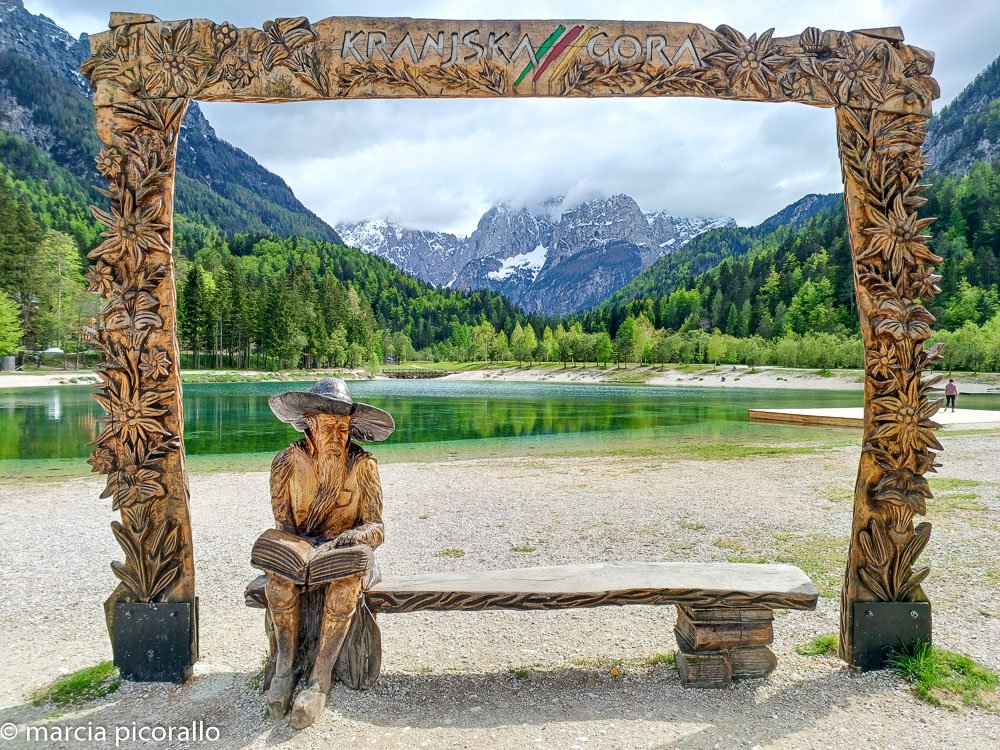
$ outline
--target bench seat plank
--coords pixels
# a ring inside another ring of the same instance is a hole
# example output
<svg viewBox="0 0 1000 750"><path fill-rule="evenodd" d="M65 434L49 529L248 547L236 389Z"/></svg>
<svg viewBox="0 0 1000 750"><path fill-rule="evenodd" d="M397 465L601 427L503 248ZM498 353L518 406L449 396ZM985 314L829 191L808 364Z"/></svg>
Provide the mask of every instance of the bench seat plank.
<svg viewBox="0 0 1000 750"><path fill-rule="evenodd" d="M556 609L638 604L657 605L686 605L692 607L762 607L812 610L817 606L818 590L800 569L792 565L772 564L660 562L654 563L591 564L387 577L366 592L367 604L376 613L395 613L428 610L472 610L508 609L523 610Z"/></svg>

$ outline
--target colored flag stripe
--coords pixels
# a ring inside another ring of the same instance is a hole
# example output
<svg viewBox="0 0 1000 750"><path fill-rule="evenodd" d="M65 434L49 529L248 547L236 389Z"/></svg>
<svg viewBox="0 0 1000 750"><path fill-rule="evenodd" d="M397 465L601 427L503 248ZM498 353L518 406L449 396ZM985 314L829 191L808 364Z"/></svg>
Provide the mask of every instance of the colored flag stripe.
<svg viewBox="0 0 1000 750"><path fill-rule="evenodd" d="M537 81L545 71L576 39L584 29L583 25L575 27L558 42L552 49L549 55L538 68L534 74L533 81Z"/></svg>
<svg viewBox="0 0 1000 750"><path fill-rule="evenodd" d="M565 31L565 26L559 25L547 39L543 42L535 56L536 60L542 58ZM516 81L514 85L515 88L522 82L525 77L533 68L534 64L529 62Z"/></svg>
<svg viewBox="0 0 1000 750"><path fill-rule="evenodd" d="M554 80L558 78L572 62L578 53L585 48L593 36L599 31L599 27L594 26L587 29L572 45L553 70L550 76L550 80Z"/></svg>

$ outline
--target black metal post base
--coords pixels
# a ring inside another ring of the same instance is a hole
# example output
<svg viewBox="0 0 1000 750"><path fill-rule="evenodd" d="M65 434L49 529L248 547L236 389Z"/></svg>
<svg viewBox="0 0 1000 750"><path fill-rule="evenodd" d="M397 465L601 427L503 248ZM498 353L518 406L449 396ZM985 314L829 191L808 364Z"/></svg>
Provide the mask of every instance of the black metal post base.
<svg viewBox="0 0 1000 750"><path fill-rule="evenodd" d="M193 607L191 602L171 603L116 603L112 639L114 663L124 679L134 681L182 683L192 676L193 665L197 658L197 600Z"/></svg>
<svg viewBox="0 0 1000 750"><path fill-rule="evenodd" d="M908 646L920 641L931 643L931 607L929 602L855 602L853 612L853 647L850 664L863 672L885 668L892 650L901 646Z"/></svg>

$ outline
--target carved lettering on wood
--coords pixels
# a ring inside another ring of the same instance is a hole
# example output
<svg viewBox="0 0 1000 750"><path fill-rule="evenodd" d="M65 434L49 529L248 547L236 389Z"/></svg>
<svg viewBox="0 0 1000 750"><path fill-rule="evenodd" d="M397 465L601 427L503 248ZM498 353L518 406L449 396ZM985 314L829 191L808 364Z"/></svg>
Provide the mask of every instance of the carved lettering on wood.
<svg viewBox="0 0 1000 750"><path fill-rule="evenodd" d="M262 29L243 29L202 19L167 22L126 16L109 32L93 38L94 57L85 66L101 104L132 98L188 97L209 100L275 101L348 98L528 96L691 96L758 101L796 101L822 106L837 106L928 114L939 89L930 77L934 57L924 50L903 44L899 33L821 31L810 27L796 37L774 38L772 29L745 34L725 24L713 30L698 24L576 21L445 21L417 19L331 18L312 24L305 18L281 18L265 23Z"/></svg>

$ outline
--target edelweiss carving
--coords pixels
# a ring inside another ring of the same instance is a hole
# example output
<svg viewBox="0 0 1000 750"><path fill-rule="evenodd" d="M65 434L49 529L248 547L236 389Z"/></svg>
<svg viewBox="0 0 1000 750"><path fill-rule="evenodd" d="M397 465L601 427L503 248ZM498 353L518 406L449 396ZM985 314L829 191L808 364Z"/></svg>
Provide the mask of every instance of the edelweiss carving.
<svg viewBox="0 0 1000 750"><path fill-rule="evenodd" d="M934 469L935 450L942 449L933 432L938 426L932 419L941 402L927 398L938 378L924 379L922 373L938 356L938 350L924 350L933 318L921 302L939 292L933 266L941 260L926 248L927 235L921 233L933 220L917 218L917 210L924 202L920 180L924 165L921 153L925 117L838 108L838 130L855 262L858 301L866 350L866 417L864 446L856 491L853 536L843 598L842 654L850 660L852 644L849 636L852 601L925 601L920 585L930 570L913 566L931 536L929 522L913 527L914 514L924 514L931 491L923 474Z"/></svg>
<svg viewBox="0 0 1000 750"><path fill-rule="evenodd" d="M82 71L93 83L105 79L115 81L133 96L141 98L176 97L196 98L217 84L224 84L231 93L245 90L262 76L273 74L276 87L292 94L291 82L282 83L283 72L322 97L329 96L329 83L317 60L314 50L317 37L306 18L280 18L265 23L263 30L240 30L227 21L221 24L189 20L173 24L145 21L115 25L105 46L83 65Z"/></svg>
<svg viewBox="0 0 1000 750"><path fill-rule="evenodd" d="M311 24L304 18L276 19L259 30L201 20L164 23L152 17L114 14L112 32L94 39L95 56L83 68L97 88L97 101L102 104L134 98L189 97L210 100L244 99L265 100L390 97L575 96L692 96L765 101L798 101L819 105L929 114L929 104L939 91L930 75L934 57L921 49L905 45L898 29L840 32L807 28L798 37L774 38L772 29L747 35L725 24L714 31L701 25L680 23L567 23L487 21L467 22L398 19L332 18Z"/></svg>
<svg viewBox="0 0 1000 750"><path fill-rule="evenodd" d="M113 524L114 533L125 554L125 563L112 563L112 569L123 585L112 600L145 602L189 599L193 573L190 558L186 478L170 469L179 463L181 440L179 380L175 364L170 212L177 135L186 106L186 99L163 102L138 101L101 112L100 135L107 145L97 157L98 170L109 180L110 211L94 208L94 215L107 227L102 244L88 254L95 262L86 273L90 289L107 299L100 329L87 332L108 359L100 375L104 390L95 397L107 413L90 462L95 471L109 476L103 497L113 497L112 508L122 512L122 523Z"/></svg>
<svg viewBox="0 0 1000 750"><path fill-rule="evenodd" d="M172 185L177 134L188 100L277 101L346 98L580 96L692 96L759 101L793 101L836 109L867 372L865 441L858 476L850 555L843 595L842 654L851 661L851 605L858 601L923 600L920 584L928 572L914 564L929 539L928 524L912 525L931 494L923 475L935 467L934 402L927 397L934 380L922 376L939 352L924 349L933 319L922 303L937 293L936 257L926 247L926 219L919 219L924 127L939 89L932 78L933 54L905 44L899 28L839 32L808 28L796 37L774 38L772 29L745 34L724 24L714 31L698 24L329 18L311 25L305 18L276 19L255 30L204 20L165 22L148 15L112 14L111 31L91 38L93 56L82 68L94 87L99 133L105 144L97 165L109 182L110 211L94 212L108 228L88 273L90 288L108 298L101 329L90 333L108 357L100 403L109 412L90 463L109 478L105 493L124 517L114 530L127 559L113 568L122 582L112 600L194 602L193 572L183 455L171 242Z"/></svg>

